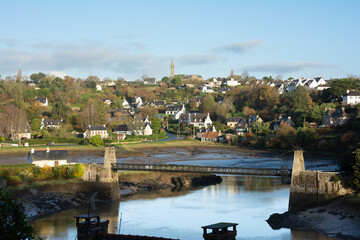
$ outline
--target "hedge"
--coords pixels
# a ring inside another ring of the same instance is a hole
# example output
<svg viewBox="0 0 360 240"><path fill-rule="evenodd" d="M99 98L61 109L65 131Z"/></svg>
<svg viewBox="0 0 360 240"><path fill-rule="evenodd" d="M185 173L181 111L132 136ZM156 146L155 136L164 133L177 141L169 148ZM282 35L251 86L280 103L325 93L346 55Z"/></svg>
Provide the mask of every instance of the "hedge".
<svg viewBox="0 0 360 240"><path fill-rule="evenodd" d="M79 178L83 176L84 172L84 167L82 164L70 165L65 165L54 167L50 167L46 166L41 168L34 165L26 165L24 164L19 166L15 165L10 165L6 166L6 165L0 167L0 178L8 179L8 185L14 185L21 184L25 182L29 182L45 180L58 179L68 179Z"/></svg>
<svg viewBox="0 0 360 240"><path fill-rule="evenodd" d="M79 144L85 140L81 138L67 137L68 138L62 137L50 137L52 138L38 139L33 139L23 140L23 142L26 142L30 144L49 144L50 142L59 143L66 143Z"/></svg>

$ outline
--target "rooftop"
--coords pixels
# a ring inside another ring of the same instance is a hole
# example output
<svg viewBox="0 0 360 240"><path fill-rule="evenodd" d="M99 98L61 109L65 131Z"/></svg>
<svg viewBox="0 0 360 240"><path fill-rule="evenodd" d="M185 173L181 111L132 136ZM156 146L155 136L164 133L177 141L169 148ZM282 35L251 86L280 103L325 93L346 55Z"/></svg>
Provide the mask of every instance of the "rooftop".
<svg viewBox="0 0 360 240"><path fill-rule="evenodd" d="M219 223L213 224L205 226L202 226L202 228L211 229L221 229L230 227L238 225L237 223L231 223L221 222Z"/></svg>

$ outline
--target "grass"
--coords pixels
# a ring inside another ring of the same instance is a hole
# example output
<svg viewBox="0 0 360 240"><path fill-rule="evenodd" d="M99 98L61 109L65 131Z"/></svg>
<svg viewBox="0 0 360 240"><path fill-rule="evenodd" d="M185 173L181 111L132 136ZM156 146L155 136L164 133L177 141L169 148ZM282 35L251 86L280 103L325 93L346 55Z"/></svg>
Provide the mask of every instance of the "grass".
<svg viewBox="0 0 360 240"><path fill-rule="evenodd" d="M33 164L16 164L14 165L0 165L0 168L11 168L15 167L18 168L30 168L36 166Z"/></svg>

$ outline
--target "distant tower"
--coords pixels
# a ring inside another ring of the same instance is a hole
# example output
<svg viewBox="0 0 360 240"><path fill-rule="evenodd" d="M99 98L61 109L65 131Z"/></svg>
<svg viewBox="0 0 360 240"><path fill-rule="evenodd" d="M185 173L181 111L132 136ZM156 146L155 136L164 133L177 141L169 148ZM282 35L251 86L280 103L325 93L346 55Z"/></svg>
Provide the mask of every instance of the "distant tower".
<svg viewBox="0 0 360 240"><path fill-rule="evenodd" d="M174 67L173 60L172 58L171 67L171 78L174 78Z"/></svg>

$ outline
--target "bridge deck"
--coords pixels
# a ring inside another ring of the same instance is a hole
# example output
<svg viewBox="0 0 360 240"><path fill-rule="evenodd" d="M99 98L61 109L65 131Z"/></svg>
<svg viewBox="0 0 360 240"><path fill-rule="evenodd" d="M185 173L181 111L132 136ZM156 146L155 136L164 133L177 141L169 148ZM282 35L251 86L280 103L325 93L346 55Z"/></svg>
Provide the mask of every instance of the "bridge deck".
<svg viewBox="0 0 360 240"><path fill-rule="evenodd" d="M279 169L259 168L250 168L228 167L201 166L195 165L187 165L165 164L133 164L121 163L117 163L112 165L112 170L126 170L149 171L156 171L179 172L207 173L220 174L245 175L273 176L291 176L291 170L286 168Z"/></svg>

